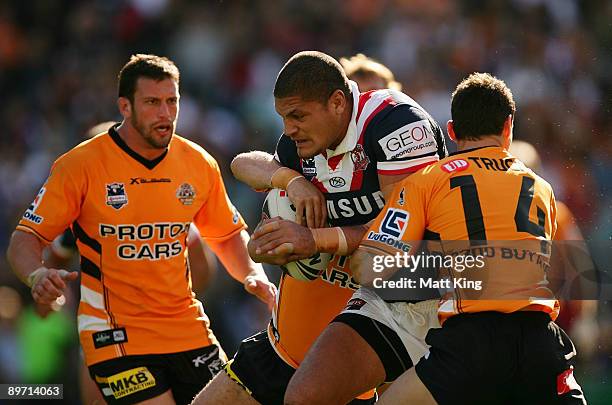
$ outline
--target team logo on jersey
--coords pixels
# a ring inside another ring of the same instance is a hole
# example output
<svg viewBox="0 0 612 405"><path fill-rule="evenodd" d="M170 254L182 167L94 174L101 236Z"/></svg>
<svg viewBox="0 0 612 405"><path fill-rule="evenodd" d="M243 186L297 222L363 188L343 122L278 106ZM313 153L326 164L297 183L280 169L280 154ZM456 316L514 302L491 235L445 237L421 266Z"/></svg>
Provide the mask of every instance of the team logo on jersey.
<svg viewBox="0 0 612 405"><path fill-rule="evenodd" d="M361 144L357 144L351 152L351 159L353 163L354 167L354 171L358 171L366 169L370 161L369 157L366 154Z"/></svg>
<svg viewBox="0 0 612 405"><path fill-rule="evenodd" d="M106 184L106 204L118 210L128 203L127 195L125 189L124 183L113 183L109 184Z"/></svg>
<svg viewBox="0 0 612 405"><path fill-rule="evenodd" d="M469 167L469 163L466 160L462 159L455 159L450 161L449 161L441 166L442 170L448 173L451 173L457 171L461 171L465 170Z"/></svg>
<svg viewBox="0 0 612 405"><path fill-rule="evenodd" d="M184 205L190 205L193 203L196 193L194 187L188 183L182 183L178 189L176 195L180 202Z"/></svg>
<svg viewBox="0 0 612 405"><path fill-rule="evenodd" d="M403 210L393 208L389 208L386 213L380 227L380 232L394 237L398 239L401 239L407 227L409 217L409 213Z"/></svg>
<svg viewBox="0 0 612 405"><path fill-rule="evenodd" d="M346 181L341 177L334 177L329 180L329 184L333 187L336 188L340 188L345 186L346 185Z"/></svg>
<svg viewBox="0 0 612 405"><path fill-rule="evenodd" d="M23 215L23 218L34 223L39 224L43 222L44 218L41 216L36 214L35 212L39 205L47 189L43 186L39 191L37 195L34 200Z"/></svg>
<svg viewBox="0 0 612 405"><path fill-rule="evenodd" d="M403 206L405 202L404 196L405 192L405 190L403 187L399 194L399 198L397 202L399 204L397 205Z"/></svg>

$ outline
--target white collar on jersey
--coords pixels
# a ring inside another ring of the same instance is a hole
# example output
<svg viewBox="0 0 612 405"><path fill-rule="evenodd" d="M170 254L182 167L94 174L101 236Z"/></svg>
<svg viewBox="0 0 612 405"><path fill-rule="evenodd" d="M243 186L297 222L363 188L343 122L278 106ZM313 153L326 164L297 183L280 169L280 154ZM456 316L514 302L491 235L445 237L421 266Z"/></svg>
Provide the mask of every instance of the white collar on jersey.
<svg viewBox="0 0 612 405"><path fill-rule="evenodd" d="M341 155L354 149L357 143L359 135L357 129L356 117L359 103L360 91L357 84L353 81L349 80L349 85L353 99L353 105L352 114L346 134L341 143L337 146L335 150L327 149L326 154L328 159L334 156Z"/></svg>

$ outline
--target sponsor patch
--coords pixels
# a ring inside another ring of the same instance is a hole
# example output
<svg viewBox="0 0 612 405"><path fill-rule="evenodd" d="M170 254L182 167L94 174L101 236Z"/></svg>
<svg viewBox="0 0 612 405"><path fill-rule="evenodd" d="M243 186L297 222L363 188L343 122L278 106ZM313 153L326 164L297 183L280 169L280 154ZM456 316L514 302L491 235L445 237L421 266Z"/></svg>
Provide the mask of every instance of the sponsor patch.
<svg viewBox="0 0 612 405"><path fill-rule="evenodd" d="M151 179L136 177L138 178L130 178L130 185L144 184L153 183L170 183L172 179L168 178L149 178Z"/></svg>
<svg viewBox="0 0 612 405"><path fill-rule="evenodd" d="M407 227L408 222L409 218L409 213L406 211L393 208L389 208L386 213L380 227L380 232L394 237L398 239L401 239Z"/></svg>
<svg viewBox="0 0 612 405"><path fill-rule="evenodd" d="M179 187L176 193L176 196L183 205L192 205L196 194L194 187L188 183L182 183Z"/></svg>
<svg viewBox="0 0 612 405"><path fill-rule="evenodd" d="M115 182L115 183L106 184L106 204L118 210L128 203L128 198L125 189L124 183Z"/></svg>
<svg viewBox="0 0 612 405"><path fill-rule="evenodd" d="M127 342L127 336L125 328L114 329L106 330L94 333L92 335L95 349L115 344Z"/></svg>
<svg viewBox="0 0 612 405"><path fill-rule="evenodd" d="M440 166L442 167L441 168L444 172L449 173L466 170L469 166L469 164L466 160L462 159L455 159L450 161L449 161Z"/></svg>
<svg viewBox="0 0 612 405"><path fill-rule="evenodd" d="M358 310L363 307L366 303L363 299L355 298L349 300L345 308L345 310Z"/></svg>
<svg viewBox="0 0 612 405"><path fill-rule="evenodd" d="M408 156L411 152L416 151L418 155L421 155L437 151L434 135L429 120L422 120L410 123L394 131L388 135L382 138L378 142L388 160L390 160Z"/></svg>
<svg viewBox="0 0 612 405"><path fill-rule="evenodd" d="M388 245L389 246L401 251L408 253L412 246L387 234L370 231L366 239Z"/></svg>
<svg viewBox="0 0 612 405"><path fill-rule="evenodd" d="M96 382L100 384L102 392L106 396L112 396L116 399L119 399L131 394L156 386L156 381L152 373L145 367L138 367L121 372L107 377L95 376Z"/></svg>
<svg viewBox="0 0 612 405"><path fill-rule="evenodd" d="M340 188L345 186L346 184L346 180L345 182L344 178L336 176L337 177L332 177L329 181L330 186L334 187L335 188Z"/></svg>
<svg viewBox="0 0 612 405"><path fill-rule="evenodd" d="M44 218L35 212L39 205L47 189L43 186L39 191L37 195L34 200L25 212L22 217L27 220L34 223L39 224L43 222Z"/></svg>
<svg viewBox="0 0 612 405"><path fill-rule="evenodd" d="M316 176L317 170L316 172L315 159L313 158L309 158L307 159L302 159L301 161L302 169L302 173L306 176Z"/></svg>
<svg viewBox="0 0 612 405"><path fill-rule="evenodd" d="M350 152L351 154L351 159L353 163L353 171L362 171L366 169L370 161L369 157L366 154L362 145L361 144L357 144L354 149Z"/></svg>

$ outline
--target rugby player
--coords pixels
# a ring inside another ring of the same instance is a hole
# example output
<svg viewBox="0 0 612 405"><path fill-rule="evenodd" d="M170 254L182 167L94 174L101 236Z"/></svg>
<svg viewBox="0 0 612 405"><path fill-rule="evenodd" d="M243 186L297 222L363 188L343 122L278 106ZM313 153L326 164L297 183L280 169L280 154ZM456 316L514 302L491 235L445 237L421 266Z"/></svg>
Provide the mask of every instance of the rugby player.
<svg viewBox="0 0 612 405"><path fill-rule="evenodd" d="M396 186L390 198L352 258L352 270L362 285L370 285L376 276L372 271L373 262L378 255L393 255L398 251L375 236L380 233L397 232L392 237L415 248L414 242L426 239L425 235L435 235L442 246L451 246L459 241L470 246L485 246L490 250L486 257L486 269L462 273L474 279L487 280L488 290L477 293L456 289L441 301L438 311L442 327L428 331L426 341L430 346L429 352L412 368L395 381L380 399L381 404L413 403L424 404L485 404L494 403L531 404L585 404L585 399L572 371L576 353L570 338L554 322L560 307L546 283L547 259L550 255L549 245L556 232L556 205L552 187L508 151L511 142L515 104L510 89L501 81L488 74L474 73L460 83L452 95L451 107L452 119L447 126L449 136L457 143L458 152L416 173ZM530 247L535 254L507 254L521 246ZM402 327L401 313L396 312L392 315ZM391 223L384 218L409 218ZM505 252L499 241L507 245Z"/></svg>
<svg viewBox="0 0 612 405"><path fill-rule="evenodd" d="M446 155L441 128L411 97L390 89L361 93L356 83L349 81L339 63L331 57L320 52L309 51L295 54L280 71L274 88L275 108L283 120L284 134L280 137L274 157L260 151L238 155L231 164L236 177L255 189L284 188L296 207L297 223L275 219L263 221L254 234L248 250L255 259L278 265L310 256L317 251L335 254L326 270L318 280L307 283L282 275L278 300L268 329L243 341L235 356L196 399L195 403L281 404L289 381L317 337L342 309L357 286L351 276L348 256L356 247L366 229L364 225L375 217L384 204L384 194L395 182ZM359 371L351 374L363 379L351 393L345 403L370 390L353 403L372 403L376 397L371 389L384 381L384 366L370 367L371 362L380 362L376 354L360 334L347 323L337 321L330 327L332 336L360 354L354 358L334 357L346 369ZM429 309L436 323L435 304ZM420 354L426 351L424 343L420 342ZM332 227L326 228L326 215Z"/></svg>
<svg viewBox="0 0 612 405"><path fill-rule="evenodd" d="M46 267L42 261L42 248L71 225L81 258L81 299L78 315L79 336L90 372L107 403L128 403L187 404L220 368L226 357L210 328L201 303L194 298L187 258L186 239L192 222L233 277L244 284L246 290L272 306L276 289L268 280L261 267L248 257L246 225L228 198L216 161L201 147L175 134L179 108L179 71L172 61L157 55L133 55L118 76L118 105L123 121L97 136L80 144L56 160L45 183L13 233L7 255L13 270L31 288L34 299L40 303L50 303L62 294L67 282L76 279L78 273Z"/></svg>

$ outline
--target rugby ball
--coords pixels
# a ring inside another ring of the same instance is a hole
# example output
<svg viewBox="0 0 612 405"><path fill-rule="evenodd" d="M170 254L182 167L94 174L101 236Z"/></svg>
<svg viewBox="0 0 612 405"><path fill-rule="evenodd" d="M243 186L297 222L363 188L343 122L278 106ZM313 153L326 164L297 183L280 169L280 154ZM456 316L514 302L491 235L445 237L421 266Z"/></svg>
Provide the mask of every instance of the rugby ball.
<svg viewBox="0 0 612 405"><path fill-rule="evenodd" d="M318 278L325 270L330 260L332 255L328 253L317 253L309 258L287 263L286 265L280 266L284 273L296 279L304 281L312 281ZM295 208L288 197L286 191L279 189L272 189L267 195L262 208L262 218L267 218L280 217L287 220L295 221L296 217L296 212Z"/></svg>

